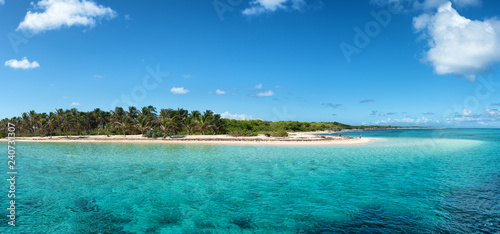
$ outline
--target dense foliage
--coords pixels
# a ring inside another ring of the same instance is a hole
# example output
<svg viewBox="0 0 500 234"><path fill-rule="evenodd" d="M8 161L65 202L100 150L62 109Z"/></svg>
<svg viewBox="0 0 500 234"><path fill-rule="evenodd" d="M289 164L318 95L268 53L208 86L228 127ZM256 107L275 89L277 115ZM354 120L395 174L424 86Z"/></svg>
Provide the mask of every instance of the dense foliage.
<svg viewBox="0 0 500 234"><path fill-rule="evenodd" d="M311 122L281 121L277 122L258 120L243 120L225 119L209 110L202 113L196 110L190 112L184 109L162 109L158 111L154 106L140 108L130 107L126 110L121 107L109 112L98 109L87 112L81 112L74 108L65 110L61 109L48 113L37 113L33 111L21 114L23 116L0 120L0 137L6 137L8 123L16 124L16 136L57 136L82 135L132 135L139 134L149 137L165 137L173 135L208 134L229 134L235 136L255 136L260 133L268 133L273 136L281 137L288 136L288 131L307 131L330 130L336 131L346 129L380 128L377 126L352 126L334 122Z"/></svg>

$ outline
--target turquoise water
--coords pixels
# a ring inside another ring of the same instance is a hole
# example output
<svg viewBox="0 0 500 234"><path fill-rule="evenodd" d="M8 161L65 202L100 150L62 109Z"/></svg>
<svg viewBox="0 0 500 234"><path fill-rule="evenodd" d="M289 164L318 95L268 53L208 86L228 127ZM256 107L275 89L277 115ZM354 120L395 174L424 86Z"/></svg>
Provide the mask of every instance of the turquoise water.
<svg viewBox="0 0 500 234"><path fill-rule="evenodd" d="M294 147L274 146L221 146L130 144L44 143L17 143L18 181L16 191L18 220L15 228L7 227L6 212L2 214L0 233L337 233L439 233L500 232L500 130L483 129L448 129L444 130L384 130L343 133L343 135L382 137L386 140L369 145L351 146ZM5 191L0 197L2 207L8 208L7 185L5 180L0 186ZM7 151L2 149L0 156L7 162ZM7 167L4 163L1 171L7 179Z"/></svg>

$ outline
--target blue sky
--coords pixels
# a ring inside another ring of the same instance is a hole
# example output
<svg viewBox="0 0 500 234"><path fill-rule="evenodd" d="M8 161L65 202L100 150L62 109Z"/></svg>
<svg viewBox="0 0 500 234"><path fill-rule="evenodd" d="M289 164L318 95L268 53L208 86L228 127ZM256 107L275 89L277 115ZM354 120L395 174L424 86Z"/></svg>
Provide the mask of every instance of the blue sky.
<svg viewBox="0 0 500 234"><path fill-rule="evenodd" d="M422 125L453 127L500 127L500 77L498 72L500 59L500 12L500 2L492 0L412 0L332 1L304 0L196 1L192 0L142 1L39 0L35 1L0 0L0 63L0 77L3 100L0 104L0 118L18 116L27 111L49 112L59 108L76 108L85 112L97 108L109 110L116 106L134 105L139 107L151 105L161 108L210 109L228 118L247 119L315 121L336 121L349 124Z"/></svg>

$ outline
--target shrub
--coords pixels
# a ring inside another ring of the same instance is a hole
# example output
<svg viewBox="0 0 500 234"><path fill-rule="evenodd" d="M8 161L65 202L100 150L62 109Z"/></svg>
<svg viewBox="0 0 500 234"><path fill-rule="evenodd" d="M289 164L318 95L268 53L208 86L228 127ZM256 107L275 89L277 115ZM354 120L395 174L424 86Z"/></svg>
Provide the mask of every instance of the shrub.
<svg viewBox="0 0 500 234"><path fill-rule="evenodd" d="M1 133L0 131L0 138L8 137L7 136L7 132L6 131L2 131Z"/></svg>
<svg viewBox="0 0 500 234"><path fill-rule="evenodd" d="M156 129L152 129L154 130L147 131L143 136L145 137L152 138L163 137L164 135L164 133Z"/></svg>
<svg viewBox="0 0 500 234"><path fill-rule="evenodd" d="M283 130L279 130L277 131L272 133L271 135L274 137L288 137L288 135L289 135L287 131Z"/></svg>
<svg viewBox="0 0 500 234"><path fill-rule="evenodd" d="M248 131L250 130L236 130L232 131L229 135L234 136L232 137L245 136L257 136L258 134L259 133Z"/></svg>

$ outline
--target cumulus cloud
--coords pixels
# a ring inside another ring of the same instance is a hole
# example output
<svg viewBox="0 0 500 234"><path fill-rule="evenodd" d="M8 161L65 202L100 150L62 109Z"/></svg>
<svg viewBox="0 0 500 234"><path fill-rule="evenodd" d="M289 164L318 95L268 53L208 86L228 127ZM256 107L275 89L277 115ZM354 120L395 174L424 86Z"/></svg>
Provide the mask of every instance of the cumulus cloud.
<svg viewBox="0 0 500 234"><path fill-rule="evenodd" d="M250 2L250 7L247 8L242 11L242 14L247 15L259 15L266 12L273 12L280 9L286 9L301 10L306 4L305 0L255 0Z"/></svg>
<svg viewBox="0 0 500 234"><path fill-rule="evenodd" d="M463 114L464 116L468 116L472 115L472 111L471 110L463 109Z"/></svg>
<svg viewBox="0 0 500 234"><path fill-rule="evenodd" d="M253 116L244 114L230 114L227 110L226 112L221 114L221 117L224 118L230 119L243 120L247 120L256 119Z"/></svg>
<svg viewBox="0 0 500 234"><path fill-rule="evenodd" d="M262 97L275 96L275 93L271 90L266 90L268 91L263 91L256 94L257 97Z"/></svg>
<svg viewBox="0 0 500 234"><path fill-rule="evenodd" d="M460 126L475 127L480 126L497 127L500 123L500 110L495 108L491 109L487 106L486 106L483 112L476 114L472 113L472 111L465 109L462 112L464 113L457 113L452 117L446 119L445 123L449 125L456 126Z"/></svg>
<svg viewBox="0 0 500 234"><path fill-rule="evenodd" d="M262 89L263 87L263 85L262 84L258 84L253 87L257 89Z"/></svg>
<svg viewBox="0 0 500 234"><path fill-rule="evenodd" d="M4 63L4 66L10 67L16 69L24 69L24 70L28 69L32 69L40 67L39 63L35 61L31 62L25 57L23 59L19 61L15 59L13 59L9 60Z"/></svg>
<svg viewBox="0 0 500 234"><path fill-rule="evenodd" d="M425 53L424 60L432 64L437 74L452 74L461 75L471 80L475 80L476 75L486 72L491 69L493 64L500 61L500 21L493 19L488 19L483 21L477 20L471 20L459 15L457 11L453 8L451 2L447 2L441 5L436 14L423 14L417 17L413 18L413 27L424 36L428 41L429 48Z"/></svg>
<svg viewBox="0 0 500 234"><path fill-rule="evenodd" d="M189 90L188 90L183 87L172 87L170 91L174 94L185 94L189 93Z"/></svg>
<svg viewBox="0 0 500 234"><path fill-rule="evenodd" d="M35 4L35 9L40 10L37 12L28 11L24 19L20 24L17 29L27 31L34 33L39 33L44 31L58 29L64 26L68 27L75 26L83 26L94 27L99 20L106 19L110 19L116 17L116 12L110 8L99 5L92 1L84 0L41 0Z"/></svg>
<svg viewBox="0 0 500 234"><path fill-rule="evenodd" d="M226 92L222 90L218 89L215 91L216 94L221 95L226 94Z"/></svg>
<svg viewBox="0 0 500 234"><path fill-rule="evenodd" d="M78 106L81 104L77 102L73 102L72 101L71 106Z"/></svg>

